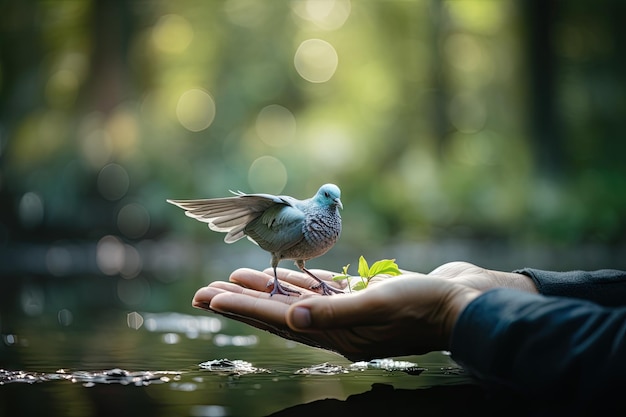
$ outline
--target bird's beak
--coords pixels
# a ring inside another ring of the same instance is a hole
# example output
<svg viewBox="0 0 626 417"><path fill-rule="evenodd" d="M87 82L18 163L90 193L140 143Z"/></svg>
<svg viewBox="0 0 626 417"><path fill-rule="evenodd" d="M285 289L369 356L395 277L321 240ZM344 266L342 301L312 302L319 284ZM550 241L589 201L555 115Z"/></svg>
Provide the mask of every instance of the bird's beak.
<svg viewBox="0 0 626 417"><path fill-rule="evenodd" d="M341 201L340 198L338 198L334 199L335 202L339 208L343 209L343 206Z"/></svg>

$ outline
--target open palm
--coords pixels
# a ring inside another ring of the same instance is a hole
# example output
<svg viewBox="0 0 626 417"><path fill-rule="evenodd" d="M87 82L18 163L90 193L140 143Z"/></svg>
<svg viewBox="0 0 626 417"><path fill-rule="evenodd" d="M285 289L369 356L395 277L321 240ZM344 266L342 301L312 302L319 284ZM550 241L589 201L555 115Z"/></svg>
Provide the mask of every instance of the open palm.
<svg viewBox="0 0 626 417"><path fill-rule="evenodd" d="M206 309L295 341L337 352L351 360L359 360L400 355L418 354L448 348L449 334L460 311L479 292L467 286L452 282L451 269L445 278L408 272L392 279L384 276L374 278L365 290L329 296L323 296L310 289L316 283L305 274L284 269L278 269L278 276L286 288L297 288L300 294L285 295L277 294L270 296L273 275L250 269L238 269L231 274L230 282L214 282L196 292L193 302L194 307ZM315 269L313 273L337 287L344 285L332 281L332 273ZM302 328L302 321L308 324Z"/></svg>

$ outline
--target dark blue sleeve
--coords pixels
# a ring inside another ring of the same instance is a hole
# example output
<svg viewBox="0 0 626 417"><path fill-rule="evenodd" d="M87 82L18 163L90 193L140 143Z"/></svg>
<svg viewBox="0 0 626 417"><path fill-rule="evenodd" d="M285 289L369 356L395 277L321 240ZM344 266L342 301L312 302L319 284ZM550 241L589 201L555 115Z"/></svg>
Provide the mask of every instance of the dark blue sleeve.
<svg viewBox="0 0 626 417"><path fill-rule="evenodd" d="M471 302L461 314L454 328L451 343L452 358L479 379L494 387L503 387L532 401L564 402L575 407L621 404L620 408L626 406L622 398L626 388L626 307L608 308L581 299L550 297L508 289L494 289L484 293Z"/></svg>
<svg viewBox="0 0 626 417"><path fill-rule="evenodd" d="M525 268L514 271L528 276L533 280L539 292L544 295L555 295L586 299L605 306L615 306L626 305L626 271L608 269L593 271L571 271L563 272L547 271L530 268Z"/></svg>

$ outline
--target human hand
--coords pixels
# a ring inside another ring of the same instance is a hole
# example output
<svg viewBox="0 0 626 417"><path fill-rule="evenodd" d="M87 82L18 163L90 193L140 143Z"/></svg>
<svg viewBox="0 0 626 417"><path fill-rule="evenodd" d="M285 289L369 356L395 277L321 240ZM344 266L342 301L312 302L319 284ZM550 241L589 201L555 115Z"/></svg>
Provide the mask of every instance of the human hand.
<svg viewBox="0 0 626 417"><path fill-rule="evenodd" d="M230 282L215 282L198 290L193 299L193 306L203 308L295 341L337 352L351 360L361 360L384 357L425 353L430 351L448 349L450 336L458 315L471 300L480 294L479 290L452 281L453 276L439 277L407 272L401 276L388 279L382 276L372 280L366 289L357 292L328 296L322 296L308 289L312 283L310 278L298 272L278 268L278 278L287 284L296 286L301 294L287 296L276 294L270 297L268 283L273 278L269 273L248 269L238 269L231 274ZM312 271L317 277L332 276L328 271Z"/></svg>
<svg viewBox="0 0 626 417"><path fill-rule="evenodd" d="M486 269L467 262L450 262L438 267L427 275L443 278L481 291L485 291L495 288L511 288L525 291L533 293L538 293L536 286L530 277L522 274Z"/></svg>

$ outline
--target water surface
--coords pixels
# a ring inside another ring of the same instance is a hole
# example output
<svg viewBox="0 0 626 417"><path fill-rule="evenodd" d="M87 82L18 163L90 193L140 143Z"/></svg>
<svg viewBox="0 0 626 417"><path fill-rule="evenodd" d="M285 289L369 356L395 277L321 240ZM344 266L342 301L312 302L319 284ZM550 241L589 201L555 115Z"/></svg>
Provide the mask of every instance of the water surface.
<svg viewBox="0 0 626 417"><path fill-rule="evenodd" d="M473 386L472 380L443 352L355 364L336 354L290 341L213 314L194 309L190 305L191 296L198 287L205 284L202 279L194 278L165 282L149 275L131 279L90 275L56 277L31 274L5 277L2 282L3 291L0 318L0 415L105 415L122 414L234 416L262 416L276 413L307 412L298 407L334 406L337 413L356 395L376 393L392 403L399 390L421 390L439 386Z"/></svg>

